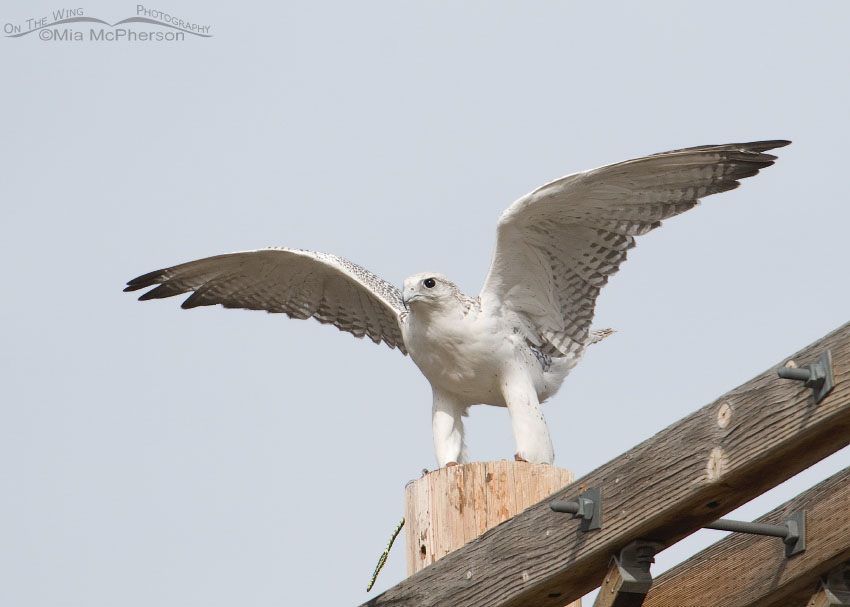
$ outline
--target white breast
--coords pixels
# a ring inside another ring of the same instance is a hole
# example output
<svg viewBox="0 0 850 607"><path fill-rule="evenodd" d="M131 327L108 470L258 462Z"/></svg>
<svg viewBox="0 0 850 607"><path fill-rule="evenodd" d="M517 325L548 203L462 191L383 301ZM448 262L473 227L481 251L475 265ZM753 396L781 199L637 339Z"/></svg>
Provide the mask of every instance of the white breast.
<svg viewBox="0 0 850 607"><path fill-rule="evenodd" d="M501 321L476 309L465 313L461 310L435 311L428 314L409 314L404 332L404 341L411 357L432 385L457 395L473 404L483 403L499 406L505 406L499 383L506 365L516 358L519 339L510 332L506 333Z"/></svg>

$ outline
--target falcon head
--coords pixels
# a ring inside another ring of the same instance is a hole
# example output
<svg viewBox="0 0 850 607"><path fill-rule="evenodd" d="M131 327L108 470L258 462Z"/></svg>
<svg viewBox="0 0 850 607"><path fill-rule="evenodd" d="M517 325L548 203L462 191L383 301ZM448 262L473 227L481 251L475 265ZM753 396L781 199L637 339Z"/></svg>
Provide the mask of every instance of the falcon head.
<svg viewBox="0 0 850 607"><path fill-rule="evenodd" d="M456 299L459 294L457 286L442 274L431 272L424 272L409 277L405 279L402 292L404 305L408 306L416 301L418 305L435 306L450 299Z"/></svg>

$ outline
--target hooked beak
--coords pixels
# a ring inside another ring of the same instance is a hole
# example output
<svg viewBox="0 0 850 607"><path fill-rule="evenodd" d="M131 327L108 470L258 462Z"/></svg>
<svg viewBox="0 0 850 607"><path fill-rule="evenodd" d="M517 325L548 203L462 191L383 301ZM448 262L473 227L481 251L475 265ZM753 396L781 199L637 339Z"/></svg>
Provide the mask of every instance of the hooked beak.
<svg viewBox="0 0 850 607"><path fill-rule="evenodd" d="M405 308L407 308L409 303L418 299L420 299L423 297L419 294L414 292L404 292L402 299Z"/></svg>

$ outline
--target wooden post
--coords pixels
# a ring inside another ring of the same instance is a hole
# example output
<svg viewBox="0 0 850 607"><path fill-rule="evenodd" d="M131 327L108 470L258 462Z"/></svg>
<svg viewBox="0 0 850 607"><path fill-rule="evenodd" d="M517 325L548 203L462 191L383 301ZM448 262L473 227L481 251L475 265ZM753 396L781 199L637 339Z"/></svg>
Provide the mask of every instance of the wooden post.
<svg viewBox="0 0 850 607"><path fill-rule="evenodd" d="M616 564L612 563L592 607L642 607L646 595L642 593L636 593L622 592L621 588L623 581L620 569Z"/></svg>
<svg viewBox="0 0 850 607"><path fill-rule="evenodd" d="M650 570L651 565L654 561L654 556L666 546L661 543L644 540L636 540L623 548L618 556L612 557L608 572L592 607L642 607L647 593L653 582Z"/></svg>
<svg viewBox="0 0 850 607"><path fill-rule="evenodd" d="M846 561L823 576L818 590L806 605L813 607L838 607L850 605L850 561Z"/></svg>
<svg viewBox="0 0 850 607"><path fill-rule="evenodd" d="M477 462L443 468L430 472L408 485L405 491L406 547L408 576L413 574L474 539L483 533L554 493L574 480L574 474L568 470L549 465L502 460L487 462ZM578 600L569 607L580 607L582 601Z"/></svg>

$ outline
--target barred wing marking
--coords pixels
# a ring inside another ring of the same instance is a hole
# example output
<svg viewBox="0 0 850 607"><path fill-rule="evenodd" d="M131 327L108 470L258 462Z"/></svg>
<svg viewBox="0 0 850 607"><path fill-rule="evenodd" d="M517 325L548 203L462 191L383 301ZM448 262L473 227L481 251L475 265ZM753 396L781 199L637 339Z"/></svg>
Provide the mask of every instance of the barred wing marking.
<svg viewBox="0 0 850 607"><path fill-rule="evenodd" d="M542 186L519 199L503 212L498 221L496 250L480 296L483 307L516 314L529 332L529 338L547 354L557 356L579 356L586 343L597 297L601 289L626 259L627 251L635 246L635 238L660 226L663 220L693 208L702 197L736 188L740 179L752 176L772 164L776 158L764 151L788 145L789 141L778 140L687 148L627 161L564 177Z"/></svg>
<svg viewBox="0 0 850 607"><path fill-rule="evenodd" d="M182 304L183 308L220 304L226 308L241 308L287 314L290 318L305 319L312 317L322 323L329 323L360 338L367 336L376 343L383 342L406 353L400 326L405 310L399 290L366 269L347 260L331 254L284 248L270 248L215 256L190 262L142 275L128 282L125 291L132 291L158 285L141 296L140 300L170 297L194 291Z"/></svg>

